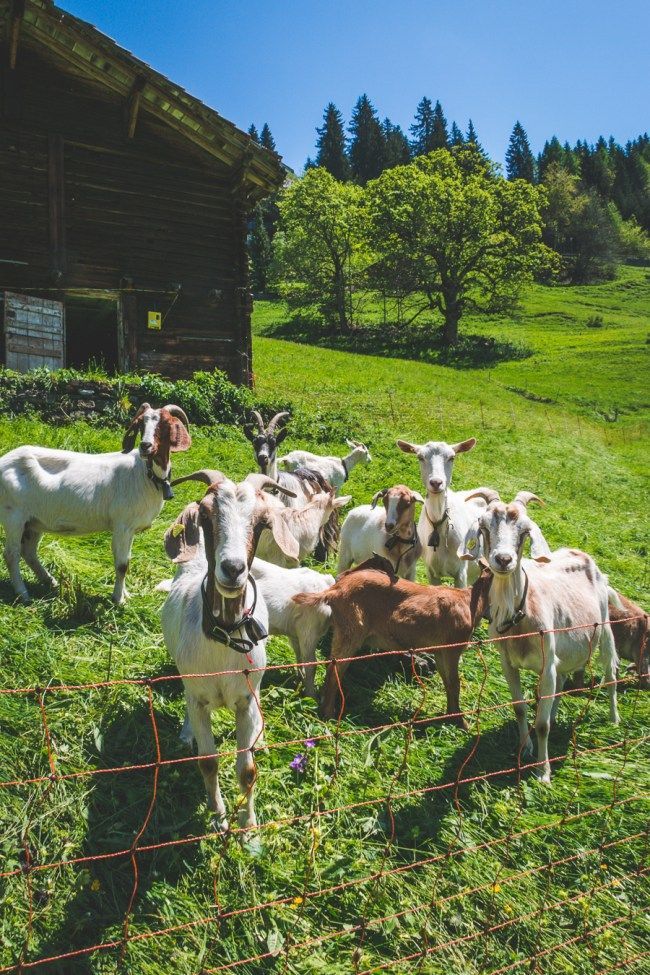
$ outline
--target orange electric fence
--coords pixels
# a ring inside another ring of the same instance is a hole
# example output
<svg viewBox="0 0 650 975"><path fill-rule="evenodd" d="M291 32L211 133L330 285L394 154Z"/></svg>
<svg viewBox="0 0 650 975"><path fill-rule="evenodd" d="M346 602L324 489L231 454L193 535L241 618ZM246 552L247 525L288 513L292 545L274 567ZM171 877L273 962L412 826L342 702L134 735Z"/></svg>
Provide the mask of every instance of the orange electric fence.
<svg viewBox="0 0 650 975"><path fill-rule="evenodd" d="M399 968L418 973L432 956L514 929L519 925L606 892L617 892L625 881L639 885L649 873L641 852L635 852L633 869L607 880L597 875L587 890L545 902L542 907L522 911L457 937L438 940L427 923L433 911L480 893L491 895L525 877L545 877L549 886L553 869L582 861L621 847L648 852L650 827L611 839L604 838L586 849L508 873L473 887L464 887L444 896L437 895L394 912L372 916L383 880L510 845L534 834L563 829L576 822L649 799L649 795L641 791L620 798L619 783L633 749L647 742L650 735L628 738L621 730L619 740L606 746L578 747L576 732L595 694L591 684L584 706L572 729L571 749L550 759L552 767L567 760L574 764L579 789L581 761L586 754L621 753L623 763L612 785L611 801L569 814L568 808L555 820L509 831L506 835L478 843L451 844L445 851L394 865L389 862L396 838L394 804L449 791L461 823L460 787L515 775L518 785L523 774L543 764L535 761L504 762L504 768L473 774L464 774L479 746L483 716L513 706L511 701L482 706L481 695L489 674L480 639L471 644L484 668L477 706L462 713L475 721L476 731L472 746L450 780L410 789L402 787L415 730L460 715L421 716L428 685L417 672L415 651L408 652L412 676L422 690L422 699L407 720L362 727L342 727L345 695L336 671L342 703L334 731L307 737L310 748L322 743L334 747L334 778L340 774L340 745L353 736L373 736L396 728L405 730L403 750L384 794L330 806L321 800L308 812L277 817L258 824L152 842L142 843L155 811L161 769L198 762L198 756L164 758L152 690L159 684L183 680L180 675L100 681L93 683L0 689L0 695L31 697L37 702L50 772L0 782L0 790L45 786L30 807L27 822L22 830L19 866L0 871L0 878L24 877L27 909L24 942L13 963L0 968L0 973L23 972L112 950L123 960L130 945L214 925L220 931L227 920L292 906L302 913L319 899L356 889L363 905L346 924L299 941L288 933L282 946L203 968L197 962L197 971L215 973L256 965L273 958L284 960L284 972L299 953L340 939L349 953L349 970L359 975ZM131 932L132 914L140 883L140 857L157 851L185 847L207 840L220 840L222 858L232 836L280 830L302 822L313 831L319 822L338 814L383 807L388 825L379 869L333 884L316 884L313 843L300 893L221 910L215 882L215 911L199 918L142 931ZM45 809L50 791L59 782L121 775L149 770L152 774L151 795L142 821L130 843L119 850L39 861L31 835L38 810ZM72 694L119 686L142 686L145 690L155 760L114 767L60 771L46 706L51 695ZM121 936L42 957L32 957L33 932L38 905L34 880L45 872L66 870L105 861L130 862L133 878L122 921ZM552 972L555 954L644 918L643 908L635 909L627 897L618 905L626 909L613 919L589 927L586 919L581 930L499 967L484 966L485 975L543 971L540 965L550 958ZM412 950L389 957L385 946L378 961L369 966L363 951L373 930L410 918ZM650 958L650 951L626 954L623 946L620 957L595 975L627 969L634 972ZM260 711L263 736L266 717L248 679L254 668L184 676L203 677L244 673ZM397 656L397 650L347 657L337 663ZM264 745L267 750L303 745L307 735ZM460 644L417 649L417 656L444 651ZM266 671L293 670L302 665L291 663L268 666ZM216 759L239 754L235 748L204 756ZM582 688L560 691L551 697L585 694ZM630 684L633 678L625 676L613 683ZM507 634L489 643L519 638ZM305 666L332 666L327 660ZM590 624L595 636L599 624ZM645 648L640 648L639 665Z"/></svg>

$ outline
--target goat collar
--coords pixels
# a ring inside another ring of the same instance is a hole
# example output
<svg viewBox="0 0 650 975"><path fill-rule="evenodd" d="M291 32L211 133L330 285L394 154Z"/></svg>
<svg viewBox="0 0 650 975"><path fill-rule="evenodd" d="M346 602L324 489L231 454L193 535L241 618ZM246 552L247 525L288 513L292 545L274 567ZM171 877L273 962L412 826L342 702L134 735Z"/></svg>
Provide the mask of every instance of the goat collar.
<svg viewBox="0 0 650 975"><path fill-rule="evenodd" d="M232 623L227 623L214 616L207 594L207 581L208 577L207 572L201 583L201 588L203 603L203 627L205 635L212 639L229 647L239 653L248 655L259 641L266 638L268 634L264 627L254 616L257 600L257 587L253 576L249 574L248 579L253 591L253 601L250 608L244 610L241 617ZM240 629L244 631L245 635L233 636Z"/></svg>
<svg viewBox="0 0 650 975"><path fill-rule="evenodd" d="M147 457L146 464L146 470L148 479L157 487L162 489L163 501L174 499L174 494L170 482L172 474L171 465L166 477L162 478L157 475L153 468L153 461L151 457Z"/></svg>
<svg viewBox="0 0 650 975"><path fill-rule="evenodd" d="M390 535L384 546L389 552L397 545L401 543L407 546L399 555L395 569L395 573L398 573L400 564L403 557L414 548L417 542L417 533L415 523L412 524L412 534L410 538L403 538L396 532Z"/></svg>
<svg viewBox="0 0 650 975"><path fill-rule="evenodd" d="M345 457L341 457L341 463L343 467L344 471L344 483L349 477L349 470L346 462L346 458Z"/></svg>
<svg viewBox="0 0 650 975"><path fill-rule="evenodd" d="M424 508L425 517L434 530L430 534L427 545L436 551L440 544L440 533L439 528L449 519L449 510L446 506L442 517L437 521L433 521L429 515L425 503Z"/></svg>
<svg viewBox="0 0 650 975"><path fill-rule="evenodd" d="M525 580L523 594L520 602L512 617L499 625L496 629L498 634L502 635L509 631L514 626L521 622L527 614L525 608L529 585L529 579L527 574L522 567ZM490 622L492 622L490 615L484 617Z"/></svg>

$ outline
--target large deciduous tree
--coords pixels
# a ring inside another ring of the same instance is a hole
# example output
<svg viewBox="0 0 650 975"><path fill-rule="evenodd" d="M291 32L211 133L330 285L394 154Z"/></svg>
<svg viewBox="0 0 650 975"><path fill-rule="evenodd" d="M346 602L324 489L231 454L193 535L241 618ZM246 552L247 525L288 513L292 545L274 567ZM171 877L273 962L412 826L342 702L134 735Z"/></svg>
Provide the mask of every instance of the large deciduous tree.
<svg viewBox="0 0 650 975"><path fill-rule="evenodd" d="M541 242L541 206L545 192L523 181L510 182L501 177L475 146L467 145L450 150L438 150L417 159L410 165L388 170L366 187L369 244L379 259L398 267L443 315L445 342L453 345L458 339L459 322L466 311L504 309L515 301L523 284L550 259L550 253Z"/></svg>
<svg viewBox="0 0 650 975"><path fill-rule="evenodd" d="M367 263L367 257L363 226L364 212L362 204L363 191L356 184L339 182L323 168L312 168L286 189L279 200L280 226L274 242L274 249L278 287L293 307L302 310L317 309L326 321L343 332L353 325L355 293Z"/></svg>

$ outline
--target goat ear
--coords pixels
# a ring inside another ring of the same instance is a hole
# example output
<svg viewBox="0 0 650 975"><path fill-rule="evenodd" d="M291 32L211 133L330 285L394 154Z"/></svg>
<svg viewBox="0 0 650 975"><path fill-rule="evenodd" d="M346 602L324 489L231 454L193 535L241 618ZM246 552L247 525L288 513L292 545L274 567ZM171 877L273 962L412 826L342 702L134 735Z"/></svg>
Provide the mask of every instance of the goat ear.
<svg viewBox="0 0 650 975"><path fill-rule="evenodd" d="M370 508L374 509L380 500L384 497L387 492L387 489L383 489L376 492L371 501Z"/></svg>
<svg viewBox="0 0 650 975"><path fill-rule="evenodd" d="M170 448L171 452L181 452L186 451L190 448L192 443L190 434L180 419L173 418L171 427Z"/></svg>
<svg viewBox="0 0 650 975"><path fill-rule="evenodd" d="M257 433L250 425L246 425L243 429L244 434L247 439L252 443L257 435Z"/></svg>
<svg viewBox="0 0 650 975"><path fill-rule="evenodd" d="M333 507L336 509L341 508L347 505L352 499L351 494L346 496L342 496L334 499L333 503Z"/></svg>
<svg viewBox="0 0 650 975"><path fill-rule="evenodd" d="M298 542L295 537L291 534L281 513L274 511L270 511L268 517L268 524L276 543L286 557L295 561L298 563L300 551Z"/></svg>
<svg viewBox="0 0 650 975"><path fill-rule="evenodd" d="M141 417L140 415L136 415L124 435L122 443L122 450L124 453L128 453L134 448L137 435L142 433L143 426Z"/></svg>
<svg viewBox="0 0 650 975"><path fill-rule="evenodd" d="M457 551L458 558L464 561L473 561L478 559L481 554L481 546L479 538L479 528L478 521L475 521L468 530L463 541Z"/></svg>
<svg viewBox="0 0 650 975"><path fill-rule="evenodd" d="M455 454L457 454L469 451L476 445L476 438L472 437L465 441L452 445L451 445L453 450Z"/></svg>
<svg viewBox="0 0 650 975"><path fill-rule="evenodd" d="M415 502L424 504L425 500L420 493L416 491L412 491L412 495Z"/></svg>
<svg viewBox="0 0 650 975"><path fill-rule="evenodd" d="M199 506L198 502L191 502L183 511L176 520L167 530L164 537L165 550L168 557L174 563L185 563L192 560L196 556L201 538L198 522Z"/></svg>
<svg viewBox="0 0 650 975"><path fill-rule="evenodd" d="M549 546L538 525L532 522L530 533L531 544L530 551L530 557L534 560L541 563L547 563L551 561L550 557L551 551Z"/></svg>
<svg viewBox="0 0 650 975"><path fill-rule="evenodd" d="M276 446L283 442L286 437L288 433L288 428L285 427L280 429L275 436L276 442Z"/></svg>
<svg viewBox="0 0 650 975"><path fill-rule="evenodd" d="M403 452L417 454L420 449L419 446L400 439L396 440L396 444Z"/></svg>

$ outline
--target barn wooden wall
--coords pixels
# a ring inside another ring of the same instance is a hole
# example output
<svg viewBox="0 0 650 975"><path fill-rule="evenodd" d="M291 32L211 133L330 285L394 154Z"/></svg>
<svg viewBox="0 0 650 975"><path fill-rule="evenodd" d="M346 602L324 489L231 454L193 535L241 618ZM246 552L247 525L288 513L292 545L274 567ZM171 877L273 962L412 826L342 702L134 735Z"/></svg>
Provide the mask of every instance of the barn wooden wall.
<svg viewBox="0 0 650 975"><path fill-rule="evenodd" d="M0 130L0 259L23 263L0 263L0 286L15 290L41 289L44 296L58 297L66 289L121 289L127 279L131 286L123 303L125 319L132 332L129 339L139 367L177 377L218 365L238 381L245 379L249 341L248 269L245 254L245 214L229 169L141 111L133 139L127 138L125 101L83 78L71 76L25 45L21 51L11 92L5 90L5 114ZM160 310L165 320L160 333L147 329L147 310ZM171 285L182 285L175 299Z"/></svg>

